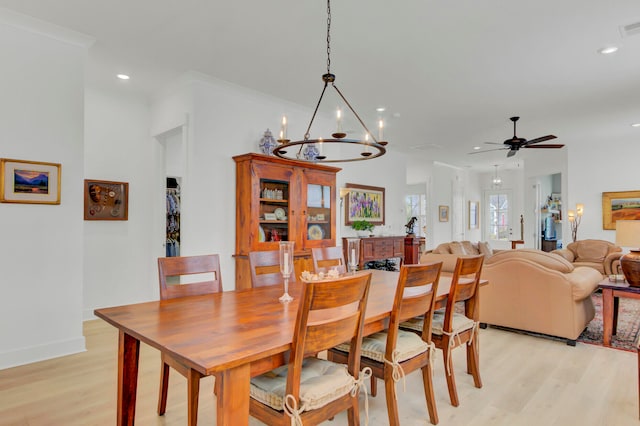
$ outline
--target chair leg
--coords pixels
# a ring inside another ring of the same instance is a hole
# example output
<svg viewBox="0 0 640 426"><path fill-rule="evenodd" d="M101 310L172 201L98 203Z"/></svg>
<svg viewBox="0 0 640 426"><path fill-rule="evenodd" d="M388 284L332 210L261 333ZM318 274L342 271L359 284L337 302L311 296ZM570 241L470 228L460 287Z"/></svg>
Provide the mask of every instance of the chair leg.
<svg viewBox="0 0 640 426"><path fill-rule="evenodd" d="M392 376L392 369L385 367L384 380L386 401L389 423L390 426L399 426L400 424L397 405L397 398L395 386L395 383Z"/></svg>
<svg viewBox="0 0 640 426"><path fill-rule="evenodd" d="M169 376L170 366L162 361L160 379L159 394L157 412L160 416L164 415L166 410L167 399Z"/></svg>
<svg viewBox="0 0 640 426"><path fill-rule="evenodd" d="M199 389L201 374L194 370L190 369L187 374L188 400L188 426L196 426L197 424Z"/></svg>
<svg viewBox="0 0 640 426"><path fill-rule="evenodd" d="M445 375L447 382L448 390L450 398L451 404L456 407L459 406L459 401L455 381L455 377L452 360L451 354L451 350L443 349L443 358L445 370Z"/></svg>
<svg viewBox="0 0 640 426"><path fill-rule="evenodd" d="M376 377L372 375L370 379L371 380L370 391L371 396L374 397L377 395L377 381Z"/></svg>
<svg viewBox="0 0 640 426"><path fill-rule="evenodd" d="M467 349L468 369L473 377L475 387L482 388L482 383L480 375L479 366L479 356L478 337L476 333L473 338L470 345L467 345Z"/></svg>
<svg viewBox="0 0 640 426"><path fill-rule="evenodd" d="M348 424L350 426L360 426L359 408L358 399L359 391L356 396L352 398L352 406L347 410Z"/></svg>
<svg viewBox="0 0 640 426"><path fill-rule="evenodd" d="M429 414L430 422L435 425L439 422L437 411L433 386L433 375L431 365L426 366L422 367L423 384L425 395L426 402Z"/></svg>

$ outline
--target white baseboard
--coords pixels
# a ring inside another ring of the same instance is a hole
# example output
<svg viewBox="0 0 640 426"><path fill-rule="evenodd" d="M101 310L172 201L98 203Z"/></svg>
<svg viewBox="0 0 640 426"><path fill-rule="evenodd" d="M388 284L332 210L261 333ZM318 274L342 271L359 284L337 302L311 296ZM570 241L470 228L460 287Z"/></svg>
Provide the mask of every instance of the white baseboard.
<svg viewBox="0 0 640 426"><path fill-rule="evenodd" d="M84 336L78 338L54 342L20 349L8 352L0 353L0 370L27 364L59 357L69 355L86 351L85 340Z"/></svg>

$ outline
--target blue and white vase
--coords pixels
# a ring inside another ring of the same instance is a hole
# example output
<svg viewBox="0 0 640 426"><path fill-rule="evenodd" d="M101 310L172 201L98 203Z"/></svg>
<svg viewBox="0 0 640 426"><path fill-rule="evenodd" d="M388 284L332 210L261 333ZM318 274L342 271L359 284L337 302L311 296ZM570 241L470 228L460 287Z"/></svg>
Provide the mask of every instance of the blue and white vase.
<svg viewBox="0 0 640 426"><path fill-rule="evenodd" d="M268 155L273 155L273 149L278 145L270 130L268 128L264 134L259 143L259 147L262 153Z"/></svg>
<svg viewBox="0 0 640 426"><path fill-rule="evenodd" d="M303 155L305 159L309 161L315 161L320 154L320 153L316 145L314 144L307 144L304 149L303 151Z"/></svg>

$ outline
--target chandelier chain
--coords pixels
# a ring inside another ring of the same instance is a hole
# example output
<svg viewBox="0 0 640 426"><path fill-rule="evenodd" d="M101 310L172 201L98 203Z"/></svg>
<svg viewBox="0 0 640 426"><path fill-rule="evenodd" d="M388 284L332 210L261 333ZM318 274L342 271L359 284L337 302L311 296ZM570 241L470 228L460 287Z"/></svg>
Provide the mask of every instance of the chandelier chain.
<svg viewBox="0 0 640 426"><path fill-rule="evenodd" d="M330 43L331 39L330 35L331 19L331 13L330 0L327 0L327 38L326 36L327 44L327 74L330 74L330 63L331 65L330 54L331 50L330 49Z"/></svg>

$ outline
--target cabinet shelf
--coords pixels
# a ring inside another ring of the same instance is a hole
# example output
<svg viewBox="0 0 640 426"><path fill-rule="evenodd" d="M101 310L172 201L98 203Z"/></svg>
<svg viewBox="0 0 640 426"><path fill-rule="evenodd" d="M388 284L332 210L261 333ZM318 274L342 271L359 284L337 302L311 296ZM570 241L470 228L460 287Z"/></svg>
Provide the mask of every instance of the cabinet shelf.
<svg viewBox="0 0 640 426"><path fill-rule="evenodd" d="M287 199L274 199L264 198L260 198L259 201L263 203L283 204L287 204L289 200Z"/></svg>
<svg viewBox="0 0 640 426"><path fill-rule="evenodd" d="M265 220L261 219L259 222L262 224L279 225L288 225L288 221L270 220Z"/></svg>

